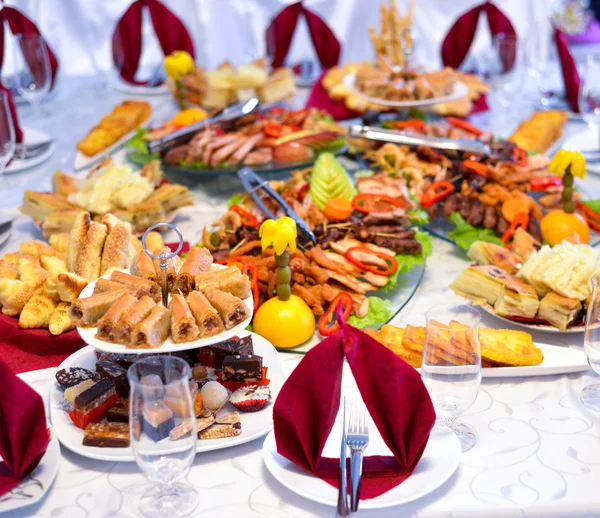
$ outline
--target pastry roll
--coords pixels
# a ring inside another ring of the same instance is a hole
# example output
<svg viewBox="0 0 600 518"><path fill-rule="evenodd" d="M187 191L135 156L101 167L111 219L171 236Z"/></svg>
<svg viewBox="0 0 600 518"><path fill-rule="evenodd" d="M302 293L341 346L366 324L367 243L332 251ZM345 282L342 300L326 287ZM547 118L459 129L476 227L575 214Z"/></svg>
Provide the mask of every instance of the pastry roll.
<svg viewBox="0 0 600 518"><path fill-rule="evenodd" d="M71 304L64 302L59 302L58 304L52 313L49 323L49 331L54 335L59 335L76 327L68 315L68 310Z"/></svg>
<svg viewBox="0 0 600 518"><path fill-rule="evenodd" d="M500 268L511 274L516 274L524 262L519 255L512 251L498 245L481 241L477 241L472 244L467 253L468 257L474 261L477 265L492 265Z"/></svg>
<svg viewBox="0 0 600 518"><path fill-rule="evenodd" d="M144 249L143 248L143 247L140 239L136 236L132 236L130 242L132 246L133 251L136 253Z"/></svg>
<svg viewBox="0 0 600 518"><path fill-rule="evenodd" d="M144 288L140 288L126 285L107 279L100 278L95 282L93 294L103 293L104 292L114 290L122 290L138 299L145 295L150 295L148 291Z"/></svg>
<svg viewBox="0 0 600 518"><path fill-rule="evenodd" d="M129 251L131 235L131 224L121 221L112 214L105 214L102 219L102 222L107 225L108 232L102 253L100 275L104 275L110 268L123 268L127 267L129 260Z"/></svg>
<svg viewBox="0 0 600 518"><path fill-rule="evenodd" d="M0 279L0 304L2 307L2 313L9 316L16 316L20 314L27 301L32 297L34 289L28 284L20 280L4 279Z"/></svg>
<svg viewBox="0 0 600 518"><path fill-rule="evenodd" d="M119 322L117 329L112 335L117 343L130 344L134 341L134 332L139 324L148 316L156 304L150 297L145 296L128 309Z"/></svg>
<svg viewBox="0 0 600 518"><path fill-rule="evenodd" d="M74 302L79 296L82 290L87 286L88 282L87 280L73 273L68 272L66 273L62 273L57 276L56 287L60 300L64 302Z"/></svg>
<svg viewBox="0 0 600 518"><path fill-rule="evenodd" d="M103 317L112 305L124 294L124 290L113 290L82 299L80 298L74 301L69 309L69 316L76 325L82 327L92 326L96 324L99 319Z"/></svg>
<svg viewBox="0 0 600 518"><path fill-rule="evenodd" d="M53 299L43 294L39 294L31 297L24 307L20 315L18 324L20 328L25 329L45 328L49 326L51 316L57 304Z"/></svg>
<svg viewBox="0 0 600 518"><path fill-rule="evenodd" d="M183 295L178 293L172 295L169 305L171 312L171 335L175 343L180 343L192 341L198 338L199 330L193 315Z"/></svg>
<svg viewBox="0 0 600 518"><path fill-rule="evenodd" d="M188 305L195 319L199 331L198 336L200 338L208 337L216 335L222 332L224 328L223 322L218 312L201 292L197 291L192 291L187 298Z"/></svg>
<svg viewBox="0 0 600 518"><path fill-rule="evenodd" d="M221 279L231 277L240 276L241 272L238 267L233 265L218 269L211 270L201 273L195 275L195 279L196 285L205 285L207 288L214 280Z"/></svg>
<svg viewBox="0 0 600 518"><path fill-rule="evenodd" d="M167 285L170 293L173 289L177 276L177 272L181 265L179 257L175 256L167 261L168 265L166 270L167 278ZM160 257L161 254L166 252L170 253L171 251L169 247L163 246L151 250L153 254ZM156 274L156 277L160 282L162 273L159 260L153 259L153 262Z"/></svg>
<svg viewBox="0 0 600 518"><path fill-rule="evenodd" d="M251 293L251 283L249 277L241 272L237 267L233 267L237 270L238 274L221 275L209 281L203 280L199 280L200 275L196 275L196 282L195 289L201 291L211 287L231 294L242 299L249 297Z"/></svg>
<svg viewBox="0 0 600 518"><path fill-rule="evenodd" d="M232 295L210 287L203 292L210 303L218 312L222 319L226 329L229 329L239 324L251 316L249 309L241 299Z"/></svg>
<svg viewBox="0 0 600 518"><path fill-rule="evenodd" d="M35 241L25 242L20 243L19 251L22 253L40 257L44 255L48 256L52 256L56 255L56 251L53 247L42 241L36 240Z"/></svg>
<svg viewBox="0 0 600 518"><path fill-rule="evenodd" d="M4 278L16 280L19 279L19 271L17 265L4 260L5 259L0 259L0 278Z"/></svg>
<svg viewBox="0 0 600 518"><path fill-rule="evenodd" d="M191 247L188 255L183 265L179 271L174 287L174 291L179 290L185 295L194 289L195 283L194 277L196 274L208 271L213 261L212 255L208 249L195 246Z"/></svg>
<svg viewBox="0 0 600 518"><path fill-rule="evenodd" d="M132 262L130 270L131 274L151 281L156 281L158 277L157 276L153 260L144 250L140 250L136 255Z"/></svg>
<svg viewBox="0 0 600 518"><path fill-rule="evenodd" d="M129 293L125 293L118 298L102 318L100 318L97 325L98 329L96 336L96 338L106 341L111 342L115 341L115 333L118 324L121 319L138 301L138 299Z"/></svg>
<svg viewBox="0 0 600 518"><path fill-rule="evenodd" d="M156 231L150 231L146 237L146 245L147 249L152 251L156 249L161 249L165 247L165 244L161 234Z"/></svg>
<svg viewBox="0 0 600 518"><path fill-rule="evenodd" d="M59 274L67 271L66 264L62 259L56 256L40 256L40 262L41 266L49 273L49 275L56 278Z"/></svg>
<svg viewBox="0 0 600 518"><path fill-rule="evenodd" d="M57 253L64 253L68 252L69 234L67 233L55 233L49 236L49 244L56 249Z"/></svg>
<svg viewBox="0 0 600 518"><path fill-rule="evenodd" d="M131 345L138 347L148 346L149 347L160 347L168 337L170 332L170 311L162 305L156 305L149 314L139 325L134 334L135 338Z"/></svg>
<svg viewBox="0 0 600 518"><path fill-rule="evenodd" d="M75 268L75 273L91 281L99 277L101 269L101 260L103 248L107 235L107 228L104 224L93 221L90 224L81 248L77 256Z"/></svg>
<svg viewBox="0 0 600 518"><path fill-rule="evenodd" d="M27 259L20 259L18 267L20 280L29 285L35 290L40 287L43 286L49 274L38 264L32 262Z"/></svg>
<svg viewBox="0 0 600 518"><path fill-rule="evenodd" d="M116 270L111 275L110 280L138 289L145 289L149 295L154 301L159 302L162 300L162 294L160 286L155 282L132 275Z"/></svg>
<svg viewBox="0 0 600 518"><path fill-rule="evenodd" d="M74 272L76 268L77 259L79 252L82 248L89 227L91 222L91 215L87 212L80 212L75 218L72 228L69 235L69 239L67 255L67 267L69 271Z"/></svg>

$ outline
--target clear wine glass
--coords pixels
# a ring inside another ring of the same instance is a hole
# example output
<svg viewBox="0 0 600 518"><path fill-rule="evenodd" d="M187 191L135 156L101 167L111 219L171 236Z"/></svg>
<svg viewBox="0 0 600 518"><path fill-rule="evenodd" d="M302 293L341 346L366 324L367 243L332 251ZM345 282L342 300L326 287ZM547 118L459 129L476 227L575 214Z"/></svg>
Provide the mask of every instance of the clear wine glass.
<svg viewBox="0 0 600 518"><path fill-rule="evenodd" d="M584 340L584 347L588 362L595 373L600 374L600 274L596 274L592 279L592 297L587 310ZM600 412L600 382L595 382L585 387L582 392L580 397L583 405L595 412Z"/></svg>
<svg viewBox="0 0 600 518"><path fill-rule="evenodd" d="M579 110L587 124L598 133L600 139L600 55L597 53L588 55L580 75L580 86L578 98L578 104ZM600 140L599 141L596 149L600 149Z"/></svg>
<svg viewBox="0 0 600 518"><path fill-rule="evenodd" d="M48 94L50 90L52 81L52 76L49 56L46 45L43 38L39 35L35 34L20 34L16 36L19 45L15 45L15 68L16 66L15 78L16 88L19 94L36 109L39 107L42 101Z"/></svg>
<svg viewBox="0 0 600 518"><path fill-rule="evenodd" d="M466 424L458 421L457 417L470 408L476 399L481 381L481 361L479 339L479 330L480 316L477 310L467 305L443 304L432 308L426 313L427 327L422 359L421 376L428 390L436 411L438 423L451 429L459 438L463 452L471 449L477 441L476 431Z"/></svg>
<svg viewBox="0 0 600 518"><path fill-rule="evenodd" d="M495 105L500 107L500 110L493 110L500 114L506 116L510 115L510 109L515 107L515 100L519 98L524 80L522 53L515 37L511 35L500 33L493 38L492 48L489 56L488 71L492 102L492 109Z"/></svg>
<svg viewBox="0 0 600 518"><path fill-rule="evenodd" d="M15 129L9 102L9 94L4 91L0 91L0 178L3 174L6 166L14 156L16 145L16 140Z"/></svg>
<svg viewBox="0 0 600 518"><path fill-rule="evenodd" d="M131 444L137 464L151 482L158 483L142 496L139 509L143 515L152 517L183 516L189 514L197 507L199 498L194 488L177 482L188 474L194 459L197 439L195 411L190 385L190 370L188 364L180 358L173 356L157 356L140 359L130 367L128 373L131 388L130 411ZM171 435L186 427L183 432Z"/></svg>

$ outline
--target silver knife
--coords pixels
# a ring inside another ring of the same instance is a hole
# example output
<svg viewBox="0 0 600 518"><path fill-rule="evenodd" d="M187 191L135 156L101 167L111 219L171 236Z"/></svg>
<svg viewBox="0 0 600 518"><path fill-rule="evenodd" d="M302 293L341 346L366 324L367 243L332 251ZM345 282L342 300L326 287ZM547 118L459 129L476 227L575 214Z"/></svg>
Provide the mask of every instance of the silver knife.
<svg viewBox="0 0 600 518"><path fill-rule="evenodd" d="M345 517L349 516L347 489L346 464L347 451L346 436L346 405L345 398L344 396L343 407L342 438L341 442L340 463L339 488L337 510L337 516L341 517Z"/></svg>
<svg viewBox="0 0 600 518"><path fill-rule="evenodd" d="M408 135L402 134L396 131L369 126L354 125L350 127L349 136L355 138L361 138L378 141L404 145L416 147L422 145L437 149L456 151L460 151L487 156L491 154L491 148L482 142L474 140L460 139L455 139Z"/></svg>

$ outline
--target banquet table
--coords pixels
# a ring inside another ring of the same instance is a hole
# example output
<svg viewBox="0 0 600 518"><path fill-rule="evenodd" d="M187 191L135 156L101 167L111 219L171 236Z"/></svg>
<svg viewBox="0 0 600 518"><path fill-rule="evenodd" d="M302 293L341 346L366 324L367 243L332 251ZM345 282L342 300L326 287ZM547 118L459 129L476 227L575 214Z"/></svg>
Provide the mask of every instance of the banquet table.
<svg viewBox="0 0 600 518"><path fill-rule="evenodd" d="M585 373L533 378L512 378L483 380L476 403L460 418L477 429L478 442L472 450L462 455L460 467L444 485L420 500L396 508L361 512L361 516L445 517L600 517L600 417L585 409L578 399L581 391L589 382L599 381L591 370ZM31 220L20 215L17 210L24 189L50 189L51 174L56 168L71 173L75 155L75 144L96 121L125 96L109 89L97 78L69 78L64 80L42 109L42 116L28 108L20 108L21 124L49 132L56 140L57 150L49 161L36 169L0 178L0 216L7 214L17 217L11 237L0 253L15 251L21 241L40 238L41 234ZM221 518L247 516L289 517L334 516L334 509L304 499L279 484L268 472L262 461L262 438L244 445L198 455L186 480L200 492L200 503L194 515ZM62 446L59 473L47 495L38 503L3 516L52 517L138 516L138 499L149 485L135 463L116 463L93 460L78 456ZM434 252L427 262L424 278L415 295L391 323L423 325L425 311L435 304L462 300L449 290L448 283L469 263L464 252L444 241L434 238ZM203 227L224 211L228 198L237 185L235 179L199 181L189 177L175 177L192 189L197 205L182 210L175 221L189 242L197 240ZM50 386L55 378L53 368L23 373L19 375L40 393L47 405ZM536 332L533 339L539 342L574 348L582 348L582 335L555 335ZM175 108L166 97L147 98L156 107L155 116L158 121ZM590 196L600 197L600 176L589 175L582 186ZM295 354L280 353L286 374L290 373L302 358ZM566 136L585 129L581 122L568 122ZM498 327L500 322L485 314L482 319L483 326ZM506 121L506 131L510 132L516 121ZM300 104L307 92L302 92L296 102ZM478 122L487 124L486 114Z"/></svg>

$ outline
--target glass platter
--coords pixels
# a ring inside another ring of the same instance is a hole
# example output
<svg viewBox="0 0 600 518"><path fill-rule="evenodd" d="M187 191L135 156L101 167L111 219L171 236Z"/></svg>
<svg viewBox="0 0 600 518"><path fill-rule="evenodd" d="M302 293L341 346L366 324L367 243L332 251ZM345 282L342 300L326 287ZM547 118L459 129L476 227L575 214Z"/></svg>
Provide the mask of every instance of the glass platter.
<svg viewBox="0 0 600 518"><path fill-rule="evenodd" d="M406 274L399 276L396 290L390 293L375 292L371 292L366 295L381 297L381 299L390 301L392 314L387 322L365 326L374 329L379 329L383 325L393 320L396 316L406 305L414 295L423 278L426 264L418 264ZM287 353L304 355L323 339L316 330L315 333L311 339L302 345L292 349L286 348L277 348L277 350L283 353Z"/></svg>
<svg viewBox="0 0 600 518"><path fill-rule="evenodd" d="M238 170L245 166L244 164L239 164L234 167L210 169L199 169L182 166L168 165L161 163L161 168L166 173L195 176L202 177L235 176ZM307 160L288 162L273 162L263 165L254 165L246 166L259 173L284 173L311 166L314 162L314 158ZM129 161L138 166L142 166L146 164L148 160L144 154L143 158L134 151L128 151L126 156ZM335 156L340 156L347 152L349 148L347 143L335 152Z"/></svg>

